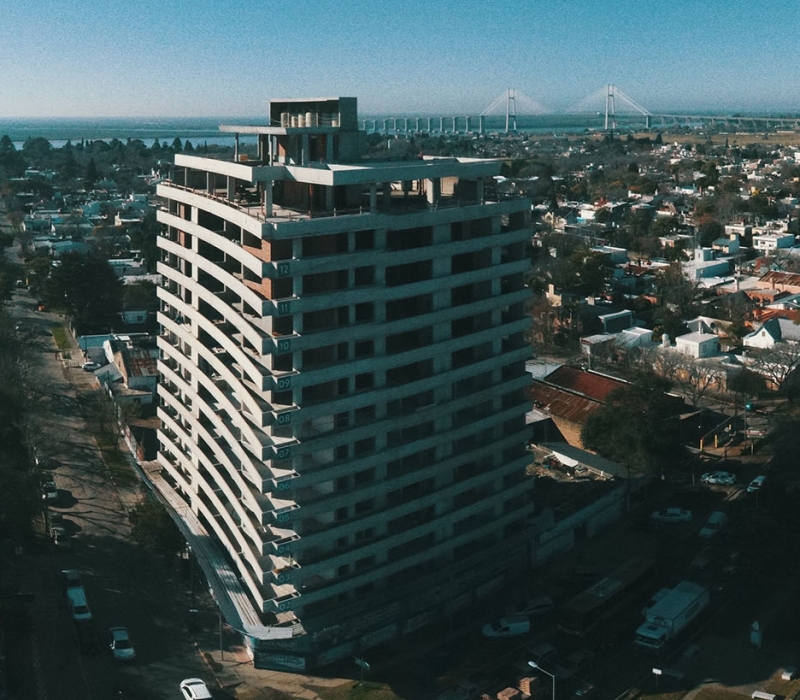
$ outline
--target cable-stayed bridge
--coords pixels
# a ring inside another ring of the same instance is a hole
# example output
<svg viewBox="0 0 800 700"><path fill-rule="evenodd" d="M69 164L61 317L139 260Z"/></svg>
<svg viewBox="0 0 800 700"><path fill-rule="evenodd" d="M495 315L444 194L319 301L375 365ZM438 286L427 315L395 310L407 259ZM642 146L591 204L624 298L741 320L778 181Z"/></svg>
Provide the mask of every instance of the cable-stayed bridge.
<svg viewBox="0 0 800 700"><path fill-rule="evenodd" d="M759 131L779 128L800 129L800 116L716 115L665 113L653 113L615 85L609 83L564 110L556 112L548 109L539 102L518 90L507 89L477 115L465 115L397 117L386 117L361 120L363 129L370 133L380 133L391 135L422 133L479 134L502 131L506 133L516 132L518 118L552 115L590 115L603 116L603 130L614 132L623 121L627 128L637 127L648 129L682 125L689 126L711 125ZM504 123L497 123L504 118Z"/></svg>

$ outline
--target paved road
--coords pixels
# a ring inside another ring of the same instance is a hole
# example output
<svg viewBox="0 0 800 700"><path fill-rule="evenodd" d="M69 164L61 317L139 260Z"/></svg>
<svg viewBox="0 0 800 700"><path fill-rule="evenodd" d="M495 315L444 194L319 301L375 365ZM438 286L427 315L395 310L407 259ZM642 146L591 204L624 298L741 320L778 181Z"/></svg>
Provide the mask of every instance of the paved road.
<svg viewBox="0 0 800 700"><path fill-rule="evenodd" d="M25 360L33 389L30 402L38 408L33 430L41 453L58 461L54 474L60 497L50 510L61 515L72 541L69 549L59 550L43 537L41 547L5 562L11 583L35 595L35 602L24 604L30 622L26 643L13 651L12 678L18 685L18 697L40 699L87 700L113 697L117 687L127 688L125 697L176 698L181 678L197 676L213 679L185 627L190 603L187 575L176 560L167 562L133 544L126 512L144 496L144 488L134 479L129 485L113 483L82 417L83 395L97 390L90 374L56 356L51 328L63 320L35 310L34 301L24 289L16 291L9 310L21 326L18 333L26 349ZM63 567L81 570L101 645L97 654L81 653L64 600L59 575ZM105 633L112 625L127 625L136 645L137 659L129 664L117 664L106 646ZM205 595L198 595L196 605L210 607Z"/></svg>

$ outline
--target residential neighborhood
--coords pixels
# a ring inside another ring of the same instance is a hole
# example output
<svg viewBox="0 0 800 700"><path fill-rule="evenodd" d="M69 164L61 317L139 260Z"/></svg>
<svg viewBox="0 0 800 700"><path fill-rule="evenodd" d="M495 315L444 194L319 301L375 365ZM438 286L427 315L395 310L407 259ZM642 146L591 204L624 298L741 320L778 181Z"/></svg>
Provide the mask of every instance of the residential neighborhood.
<svg viewBox="0 0 800 700"><path fill-rule="evenodd" d="M653 623L660 590L690 591L703 606L658 637L675 654L663 657L664 685L732 669L714 666L714 652L749 653L753 646L733 627L759 621L780 647L781 671L800 661L788 652L794 637L780 622L780 605L790 606L794 573L784 560L774 571L766 567L800 544L791 520L800 484L794 472L800 385L800 146L761 140L759 134L679 131L625 134L397 136L391 147L378 135L364 137L368 159L415 165L424 153L499 159L501 174L486 180L483 196L493 202L526 199L526 297L525 421L516 428L526 464L517 498L506 509L524 505L531 513L505 529L521 541L510 573L480 584L436 634L424 627L362 635L363 654L384 697L453 699L545 697L558 682L560 698L611 696L653 681L653 661L634 639L640 626ZM201 150L188 143L88 142L53 149L34 139L19 149L0 138L0 177L9 267L4 294L20 308L3 321L23 357L25 344L40 344L66 378L114 405L107 416L87 412L130 454L130 471L144 486L126 492L126 508L152 499L180 511L183 502L162 497L158 409L181 382L175 370L165 383L158 370L164 354L157 289L175 287L157 268L171 258L155 245L162 230L155 213L176 225L177 216L158 192L173 186L174 159ZM228 624L217 648L207 650L208 681L228 697L271 697L257 665L267 658ZM43 509L37 500L25 545L81 553L81 532L48 519L70 515L72 472L61 476L56 468ZM189 542L167 555L192 572L172 579L182 599L215 578L202 574ZM136 643L136 660L114 674L147 689L148 653L136 621L126 622ZM298 672L293 676L285 634L269 650L270 664L292 677L292 692L325 693ZM364 675L340 640L324 673L353 681ZM788 695L796 687L781 678L737 683L752 692ZM628 572L619 595L602 607L591 596L619 572ZM35 430L31 429L18 456L40 476ZM213 599L198 637L205 645L226 604ZM269 555L285 589L298 565L288 556ZM300 621L282 610L273 629L305 634ZM465 505L490 503L491 490L475 488L458 496ZM165 317L173 330L185 324L177 301ZM391 498L410 504L426 490L411 487ZM205 148L203 159L231 159L230 149ZM493 516L488 509L472 515L466 530ZM753 674L777 660L752 656ZM211 359L206 366L215 385L226 388ZM472 464L457 479L472 480L481 470ZM237 153L238 164L256 161L257 153ZM87 576L89 593L100 590L101 579ZM290 501L262 493L284 511ZM464 435L465 445L481 450L480 439ZM345 638L326 627L314 637ZM218 550L220 571L236 579ZM550 600L540 617L531 601ZM6 526L4 556L14 557ZM418 527L417 516L409 515L402 528ZM215 406L231 402L228 393L218 393ZM414 412L436 405L429 397ZM50 539L41 543L42 518ZM208 353L223 355L221 342Z"/></svg>

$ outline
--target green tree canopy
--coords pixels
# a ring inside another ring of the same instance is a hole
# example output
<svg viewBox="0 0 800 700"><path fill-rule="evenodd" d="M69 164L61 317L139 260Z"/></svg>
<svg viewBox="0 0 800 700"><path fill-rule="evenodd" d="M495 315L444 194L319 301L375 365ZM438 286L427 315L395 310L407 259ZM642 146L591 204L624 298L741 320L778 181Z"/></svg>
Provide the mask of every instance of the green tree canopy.
<svg viewBox="0 0 800 700"><path fill-rule="evenodd" d="M648 374L629 386L612 392L603 406L589 417L581 432L581 438L585 446L607 458L634 469L661 473L670 463L683 456L683 449L680 444L679 407L676 399L666 394L670 384L664 379Z"/></svg>
<svg viewBox="0 0 800 700"><path fill-rule="evenodd" d="M72 320L78 334L90 332L108 332L116 326L122 306L122 284L105 258L95 254L85 255L73 252L63 254L59 260L59 264L54 267L46 283L44 297L51 307L63 309Z"/></svg>

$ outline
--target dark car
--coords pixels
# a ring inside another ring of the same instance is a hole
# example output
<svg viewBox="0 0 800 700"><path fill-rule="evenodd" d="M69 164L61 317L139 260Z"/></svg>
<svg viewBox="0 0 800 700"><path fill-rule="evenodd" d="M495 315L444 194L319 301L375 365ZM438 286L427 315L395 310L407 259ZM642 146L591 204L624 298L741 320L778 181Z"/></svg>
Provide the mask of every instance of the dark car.
<svg viewBox="0 0 800 700"><path fill-rule="evenodd" d="M81 575L76 569L65 569L61 571L61 576L62 586L64 590L71 588L79 588L83 586Z"/></svg>

